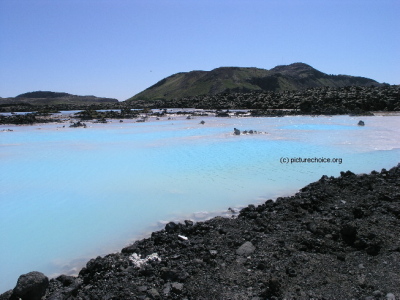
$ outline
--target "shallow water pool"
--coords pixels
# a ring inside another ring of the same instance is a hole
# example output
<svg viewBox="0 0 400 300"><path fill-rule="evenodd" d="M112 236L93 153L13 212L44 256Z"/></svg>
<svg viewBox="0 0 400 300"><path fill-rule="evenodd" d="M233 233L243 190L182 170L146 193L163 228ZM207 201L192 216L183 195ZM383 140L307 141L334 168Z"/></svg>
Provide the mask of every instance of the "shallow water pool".
<svg viewBox="0 0 400 300"><path fill-rule="evenodd" d="M328 117L296 117L274 118L202 118L151 121L142 123L129 123L89 124L89 128L64 128L59 124L24 126L0 126L0 266L0 292L13 288L20 274L35 270L53 276L62 273L76 273L89 258L119 250L135 238L162 227L163 222L188 218L199 220L217 214L226 214L229 207L234 208L291 194L310 182L317 180L323 175L339 176L340 171L352 170L355 174L396 166L400 157L400 140L399 117L363 117L366 127L356 126L360 118L346 116ZM290 163L298 158L341 158L334 163ZM233 127L242 130L255 130L259 134L233 135ZM2 128L14 130L2 132Z"/></svg>

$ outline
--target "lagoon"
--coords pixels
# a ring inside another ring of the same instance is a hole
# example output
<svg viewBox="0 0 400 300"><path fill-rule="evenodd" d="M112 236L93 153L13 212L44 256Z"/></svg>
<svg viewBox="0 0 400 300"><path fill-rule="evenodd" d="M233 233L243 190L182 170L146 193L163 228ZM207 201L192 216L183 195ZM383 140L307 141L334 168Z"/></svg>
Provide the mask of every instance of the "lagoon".
<svg viewBox="0 0 400 300"><path fill-rule="evenodd" d="M107 124L87 123L89 128L62 128L62 124L53 124L26 126L0 126L0 293L14 287L19 275L34 270L43 272L48 276L77 273L88 259L119 250L130 242L162 227L167 221L188 219L201 220L218 214L229 216L228 208L239 208L246 205L293 194L305 185L319 179L322 175L339 176L341 171L350 170L355 173L367 173L396 165L400 160L400 116L353 117L349 116L321 117L299 116L267 118L229 118L199 117L188 120L178 116L172 120L163 119L140 123L115 121ZM327 163L290 163L291 158L339 158L341 161ZM233 127L242 130L256 130L259 134L233 135ZM356 126L360 118L365 122L365 126ZM287 158L289 162L285 163L281 158ZM8 128L14 131L1 131Z"/></svg>

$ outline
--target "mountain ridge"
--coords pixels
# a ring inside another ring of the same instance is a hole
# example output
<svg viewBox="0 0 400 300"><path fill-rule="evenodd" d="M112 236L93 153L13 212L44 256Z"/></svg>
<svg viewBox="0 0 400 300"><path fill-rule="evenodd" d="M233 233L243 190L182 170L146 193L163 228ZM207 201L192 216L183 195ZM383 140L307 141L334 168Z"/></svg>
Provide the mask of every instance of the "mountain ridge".
<svg viewBox="0 0 400 300"><path fill-rule="evenodd" d="M318 70L305 63L298 62L288 65L279 65L269 70L255 67L222 67L216 68L210 71L199 71L181 72L174 74L162 79L150 87L126 100L128 102L136 100L152 100L163 99L167 100L202 95L214 95L222 93L264 91L270 91L279 92L287 90L300 90L308 88L317 87L370 86L382 86L382 84L372 79L358 76L342 75L329 75Z"/></svg>
<svg viewBox="0 0 400 300"><path fill-rule="evenodd" d="M16 97L0 98L0 105L45 105L68 104L83 104L106 103L115 103L119 101L113 98L99 97L91 95L82 96L78 95L75 95L63 92L41 91L35 91L33 92L29 92L18 95Z"/></svg>

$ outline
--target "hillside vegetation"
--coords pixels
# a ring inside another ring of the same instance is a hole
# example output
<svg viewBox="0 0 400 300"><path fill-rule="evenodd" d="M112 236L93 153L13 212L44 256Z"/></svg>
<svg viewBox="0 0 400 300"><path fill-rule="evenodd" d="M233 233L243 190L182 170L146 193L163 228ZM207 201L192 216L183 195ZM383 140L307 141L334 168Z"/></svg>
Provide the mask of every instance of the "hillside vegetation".
<svg viewBox="0 0 400 300"><path fill-rule="evenodd" d="M229 67L223 67L215 69L211 71L195 71L178 73L165 78L143 91L127 100L127 101L146 100L155 100L160 99L164 100L179 99L186 97L205 95L211 96L223 93L246 93L255 91L259 92L268 91L274 92L303 90L307 88L326 87L367 86L379 86L383 85L373 80L368 78L343 75L329 75L319 71L304 63L294 63L294 64L278 66L270 70L255 68Z"/></svg>
<svg viewBox="0 0 400 300"><path fill-rule="evenodd" d="M55 92L47 91L36 91L22 94L15 97L5 98L0 98L0 106L13 105L27 105L25 106L34 105L49 105L72 104L77 105L81 104L110 103L114 103L119 101L117 99L101 97L92 96L92 95L87 96L71 95L73 94Z"/></svg>

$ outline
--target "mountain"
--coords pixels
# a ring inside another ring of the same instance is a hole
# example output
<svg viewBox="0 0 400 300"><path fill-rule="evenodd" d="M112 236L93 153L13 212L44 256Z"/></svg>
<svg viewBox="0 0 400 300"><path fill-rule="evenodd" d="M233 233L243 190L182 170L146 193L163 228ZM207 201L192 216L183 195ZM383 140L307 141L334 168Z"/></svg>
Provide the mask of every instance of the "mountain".
<svg viewBox="0 0 400 300"><path fill-rule="evenodd" d="M53 92L49 91L37 91L33 92L30 92L18 95L19 96L8 98L0 98L0 105L5 105L9 104L14 105L46 105L69 104L79 105L82 104L112 103L118 102L118 99L100 97L92 96L82 96L74 95L66 93Z"/></svg>
<svg viewBox="0 0 400 300"><path fill-rule="evenodd" d="M381 84L373 80L368 78L345 75L329 75L319 71L308 65L303 63L292 63L294 64L277 66L269 70L256 68L242 67L222 67L209 71L195 71L178 73L163 79L152 86L130 98L126 101L143 100L170 99L188 97L202 95L214 95L222 93L262 91L272 91L276 92L288 90L300 90L308 88L317 87L374 86L381 86Z"/></svg>

